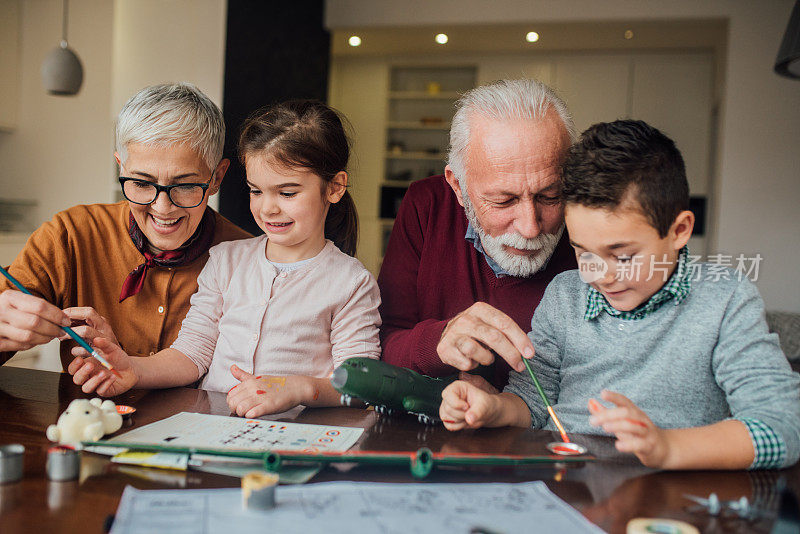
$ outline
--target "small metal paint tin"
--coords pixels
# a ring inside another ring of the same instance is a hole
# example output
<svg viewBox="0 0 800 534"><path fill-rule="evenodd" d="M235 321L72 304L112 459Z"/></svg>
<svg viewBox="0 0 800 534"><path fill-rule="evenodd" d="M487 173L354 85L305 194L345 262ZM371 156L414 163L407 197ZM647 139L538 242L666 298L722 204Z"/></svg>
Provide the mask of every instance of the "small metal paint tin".
<svg viewBox="0 0 800 534"><path fill-rule="evenodd" d="M588 451L584 446L570 442L552 442L547 444L547 449L555 454L563 456L575 456L584 454Z"/></svg>
<svg viewBox="0 0 800 534"><path fill-rule="evenodd" d="M135 411L136 413L136 408L130 406L124 405L116 405L116 412L124 418L129 418Z"/></svg>
<svg viewBox="0 0 800 534"><path fill-rule="evenodd" d="M19 481L23 475L24 456L25 448L22 444L8 444L0 446L0 483L11 483Z"/></svg>
<svg viewBox="0 0 800 534"><path fill-rule="evenodd" d="M275 507L275 491L279 481L279 476L274 473L270 473L259 471L246 474L241 480L243 507L248 510L265 511Z"/></svg>
<svg viewBox="0 0 800 534"><path fill-rule="evenodd" d="M67 481L77 479L80 471L80 453L73 448L61 445L55 447L51 447L48 451L46 466L46 470L48 478L53 481Z"/></svg>

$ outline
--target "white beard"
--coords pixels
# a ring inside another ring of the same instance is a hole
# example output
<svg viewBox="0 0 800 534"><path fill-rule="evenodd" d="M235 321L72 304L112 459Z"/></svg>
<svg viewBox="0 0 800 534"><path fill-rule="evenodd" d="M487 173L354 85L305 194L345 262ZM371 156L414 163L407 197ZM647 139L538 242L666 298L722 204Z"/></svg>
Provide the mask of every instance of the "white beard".
<svg viewBox="0 0 800 534"><path fill-rule="evenodd" d="M556 233L543 233L533 238L527 238L515 233L509 233L494 237L487 234L479 223L473 206L466 192L465 187L461 187L466 217L478 235L485 252L490 257L507 273L516 277L529 277L536 273L546 265L554 251L564 231L564 224L562 224ZM508 252L503 246L513 247L520 250L539 251L531 255L519 255Z"/></svg>

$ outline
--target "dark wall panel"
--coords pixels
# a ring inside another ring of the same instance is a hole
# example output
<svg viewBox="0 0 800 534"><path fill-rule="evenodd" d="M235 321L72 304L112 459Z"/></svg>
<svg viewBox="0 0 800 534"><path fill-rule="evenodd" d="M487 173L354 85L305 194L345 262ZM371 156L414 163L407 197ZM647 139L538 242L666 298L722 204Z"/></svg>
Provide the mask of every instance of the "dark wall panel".
<svg viewBox="0 0 800 534"><path fill-rule="evenodd" d="M220 212L227 218L241 227L255 234L261 233L250 214L243 166L238 161L236 146L241 125L248 115L258 108L292 98L313 98L325 101L327 96L330 36L323 26L324 0L294 0L290 2L279 0L228 0L223 112L227 131L224 155L231 160L231 166L222 185L220 196Z"/></svg>

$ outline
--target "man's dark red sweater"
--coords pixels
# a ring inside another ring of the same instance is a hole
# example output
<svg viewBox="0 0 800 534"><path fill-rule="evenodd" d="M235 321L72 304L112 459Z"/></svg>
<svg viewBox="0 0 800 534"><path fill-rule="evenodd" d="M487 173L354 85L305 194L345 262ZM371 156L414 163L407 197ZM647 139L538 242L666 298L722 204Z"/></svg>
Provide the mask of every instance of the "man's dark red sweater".
<svg viewBox="0 0 800 534"><path fill-rule="evenodd" d="M441 362L435 350L447 322L459 313L478 301L487 303L507 314L526 332L530 331L533 312L540 302L545 288L556 274L578 267L565 232L545 269L528 278L508 276L497 278L484 257L465 237L468 223L464 211L444 177L440 175L415 182L410 186L402 202L391 235L378 280L382 301L380 309L383 322L380 333L384 360L392 364L412 369L431 376L442 376L455 373L455 369ZM510 366L498 357L494 365L480 373L500 389L505 385Z"/></svg>

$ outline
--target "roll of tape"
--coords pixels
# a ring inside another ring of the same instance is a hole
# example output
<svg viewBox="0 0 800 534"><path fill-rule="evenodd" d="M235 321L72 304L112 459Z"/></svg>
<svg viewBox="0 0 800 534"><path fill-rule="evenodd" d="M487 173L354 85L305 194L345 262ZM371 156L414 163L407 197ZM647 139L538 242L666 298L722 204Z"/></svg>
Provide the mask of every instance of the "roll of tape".
<svg viewBox="0 0 800 534"><path fill-rule="evenodd" d="M243 505L244 509L264 511L274 508L275 504L275 491L279 481L279 477L277 474L257 471L246 474L241 480Z"/></svg>
<svg viewBox="0 0 800 534"><path fill-rule="evenodd" d="M626 530L626 534L700 534L698 529L692 525L678 520L654 518L637 518L628 522Z"/></svg>

